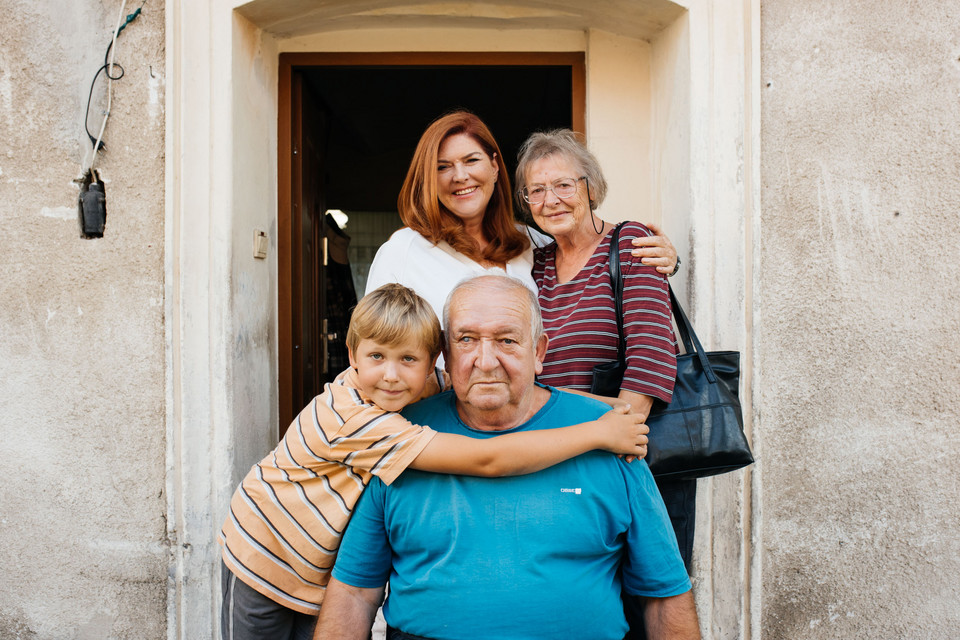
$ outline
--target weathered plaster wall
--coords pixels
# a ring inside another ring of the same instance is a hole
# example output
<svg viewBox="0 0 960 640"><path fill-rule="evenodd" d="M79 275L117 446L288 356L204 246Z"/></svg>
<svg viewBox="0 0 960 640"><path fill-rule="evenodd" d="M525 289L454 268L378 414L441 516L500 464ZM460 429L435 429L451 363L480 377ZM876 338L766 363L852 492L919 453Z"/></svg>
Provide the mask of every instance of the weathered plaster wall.
<svg viewBox="0 0 960 640"><path fill-rule="evenodd" d="M762 629L764 638L960 638L960 437L957 429L960 412L960 261L960 100L960 11L956 4L932 1L895 3L872 0L853 3L811 3L806 0L772 0L762 3L762 219L757 278L759 419L754 431L762 441Z"/></svg>
<svg viewBox="0 0 960 640"><path fill-rule="evenodd" d="M689 256L689 234L691 202L691 102L690 17L685 14L674 21L651 42L651 72L649 93L651 98L649 179L652 196L649 221L660 222L681 256ZM683 278L674 278L670 283L682 298L686 299L686 284Z"/></svg>
<svg viewBox="0 0 960 640"><path fill-rule="evenodd" d="M165 636L168 553L165 524L164 467L163 161L164 27L163 3L147 3L141 16L121 34L116 57L127 73L114 87L113 110L105 137L108 150L99 163L106 184L108 217L104 239L80 239L74 179L89 145L81 126L89 85L102 60L121 4L88 0L49 0L43 3L8 0L0 26L0 216L4 229L0 262L0 475L3 479L0 524L0 638L159 638Z"/></svg>
<svg viewBox="0 0 960 640"><path fill-rule="evenodd" d="M233 156L232 179L230 304L233 341L230 347L230 409L237 432L232 440L221 444L236 460L221 459L224 468L233 471L221 494L223 505L216 516L225 517L230 498L249 468L275 446L278 440L277 353L277 143L277 112L278 54L273 39L236 13L233 28L235 42L232 79L234 88L231 143L244 152ZM254 230L266 231L270 242L267 259L253 258Z"/></svg>

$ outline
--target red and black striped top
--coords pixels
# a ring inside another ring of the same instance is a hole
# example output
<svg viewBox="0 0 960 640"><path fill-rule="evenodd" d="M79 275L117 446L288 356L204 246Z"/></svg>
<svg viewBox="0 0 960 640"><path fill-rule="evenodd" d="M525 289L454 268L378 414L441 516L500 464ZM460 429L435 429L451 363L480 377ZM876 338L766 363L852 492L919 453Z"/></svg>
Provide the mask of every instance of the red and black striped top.
<svg viewBox="0 0 960 640"><path fill-rule="evenodd" d="M613 233L611 229L576 278L562 284L557 283L555 263L556 243L535 250L533 276L539 289L539 301L549 342L543 369L537 380L548 385L590 391L593 366L617 359L618 333L613 291L608 265L609 244ZM671 310L666 277L631 256L632 237L653 235L643 224L629 222L622 227L619 239L621 270L624 281L623 299L627 368L621 388L670 402L676 373L676 345L671 322Z"/></svg>

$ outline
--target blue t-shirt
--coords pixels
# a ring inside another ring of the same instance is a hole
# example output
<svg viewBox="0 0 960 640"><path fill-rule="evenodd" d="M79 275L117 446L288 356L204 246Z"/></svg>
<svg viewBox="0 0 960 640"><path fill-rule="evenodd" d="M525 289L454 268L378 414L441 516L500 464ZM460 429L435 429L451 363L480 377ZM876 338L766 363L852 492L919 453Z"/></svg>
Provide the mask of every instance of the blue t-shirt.
<svg viewBox="0 0 960 640"><path fill-rule="evenodd" d="M408 633L438 639L621 638L627 630L620 599L621 583L628 594L656 597L675 596L691 589L666 511L646 463L628 464L607 452L591 452L537 473L522 476L490 479L406 470L390 487L374 478L359 502L344 537L332 575L342 582L360 588L378 588L389 579L390 589L383 614L390 625ZM511 432L565 426L596 419L609 408L602 403L550 388L550 399L530 421L504 433L472 430L459 419L451 391L409 406L402 414L409 420L441 431L483 438Z"/></svg>

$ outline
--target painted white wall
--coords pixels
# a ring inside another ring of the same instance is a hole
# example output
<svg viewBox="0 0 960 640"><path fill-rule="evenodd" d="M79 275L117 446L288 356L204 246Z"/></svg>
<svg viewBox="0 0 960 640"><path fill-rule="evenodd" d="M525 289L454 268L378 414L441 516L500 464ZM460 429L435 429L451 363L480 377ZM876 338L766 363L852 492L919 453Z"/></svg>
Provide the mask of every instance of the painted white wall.
<svg viewBox="0 0 960 640"><path fill-rule="evenodd" d="M651 176L651 80L650 43L641 40L616 35L594 29L589 31L586 61L587 73L587 131L588 145L601 163L608 183L608 194L597 213L608 221L635 220L656 222L653 204Z"/></svg>
<svg viewBox="0 0 960 640"><path fill-rule="evenodd" d="M697 333L707 348L741 351L741 395L748 434L752 412L750 395L754 356L746 331L752 311L745 303L751 284L747 269L754 252L746 237L757 168L745 154L751 136L759 135L748 115L756 88L748 83L752 47L752 2L741 0L719 2L696 1L689 4L689 33L691 80L689 85L691 170L689 255L693 268L685 274L687 295ZM697 528L700 553L696 556L697 574L696 590L699 612L706 618L705 635L717 638L740 638L752 633L752 591L763 587L752 582L750 573L755 534L753 512L759 508L754 472L764 464L754 441L757 464L751 469L698 482Z"/></svg>
<svg viewBox="0 0 960 640"><path fill-rule="evenodd" d="M264 390L274 390L278 375L277 318L277 126L264 129L263 124L278 120L276 90L278 78L276 41L238 14L234 14L234 42L236 47L232 74L234 94L231 144L245 151L236 155L232 164L231 246L236 254L232 259L231 294L235 325L232 366L233 371L231 412L241 429L232 443L232 454L236 461L229 463L235 475L227 484L230 494L249 466L275 445L277 437L278 397L272 392L268 402L262 403ZM254 230L262 230L268 234L270 244L267 259L256 259L253 254Z"/></svg>
<svg viewBox="0 0 960 640"><path fill-rule="evenodd" d="M488 29L472 28L437 28L410 26L402 29L395 28L363 29L324 32L282 39L278 43L281 52L365 52L416 51L542 51L546 52L567 51L585 51L586 35L583 30L555 29L521 29L492 32Z"/></svg>
<svg viewBox="0 0 960 640"><path fill-rule="evenodd" d="M692 148L691 133L691 69L689 31L690 15L685 13L668 26L651 42L650 117L649 189L652 195L650 221L662 224L664 230L671 239L687 267L691 267L690 246ZM688 269L684 269L684 276L671 278L671 285L682 300L686 300Z"/></svg>

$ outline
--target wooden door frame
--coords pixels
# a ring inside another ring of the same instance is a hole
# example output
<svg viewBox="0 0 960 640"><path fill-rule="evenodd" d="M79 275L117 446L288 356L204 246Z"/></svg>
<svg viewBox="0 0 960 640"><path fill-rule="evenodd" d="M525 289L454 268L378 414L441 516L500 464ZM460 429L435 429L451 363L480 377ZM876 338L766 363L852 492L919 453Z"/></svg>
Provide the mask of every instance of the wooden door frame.
<svg viewBox="0 0 960 640"><path fill-rule="evenodd" d="M585 77L585 52L469 52L281 53L279 57L278 92L278 209L277 213L278 231L278 352L279 432L283 433L302 407L294 407L293 379L295 363L293 337L299 321L294 312L295 303L293 286L295 255L298 251L297 225L291 224L294 217L292 196L296 181L300 183L300 177L293 175L292 147L295 127L299 130L300 122L293 122L293 70L298 67L327 66L378 67L499 66L558 66L571 68L572 127L576 132L585 133L586 88Z"/></svg>

